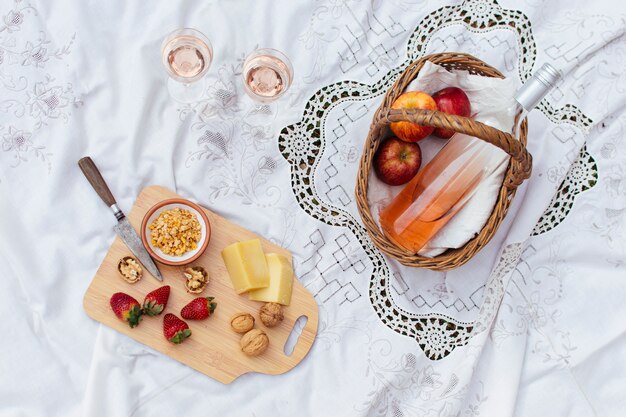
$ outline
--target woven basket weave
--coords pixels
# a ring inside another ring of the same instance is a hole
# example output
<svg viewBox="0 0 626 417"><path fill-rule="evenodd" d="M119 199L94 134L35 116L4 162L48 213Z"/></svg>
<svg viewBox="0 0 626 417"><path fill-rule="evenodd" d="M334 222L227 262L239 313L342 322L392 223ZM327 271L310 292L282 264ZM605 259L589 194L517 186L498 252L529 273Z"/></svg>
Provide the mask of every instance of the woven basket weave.
<svg viewBox="0 0 626 417"><path fill-rule="evenodd" d="M414 109L391 109L391 105L404 91L407 86L417 75L427 60L450 70L465 70L482 76L504 78L500 72L473 56L461 53L440 53L426 56L410 64L385 95L384 99L374 116L360 162L355 193L358 209L365 227L374 244L383 252L406 266L426 268L434 270L448 270L461 266L467 262L488 243L497 230L505 216L518 186L531 175L532 159L525 147L527 134L527 123L525 119L521 126L519 140L507 133L468 118L448 114L437 111ZM448 250L438 256L430 258L418 255L398 246L388 239L380 229L373 217L368 202L368 180L374 156L381 141L386 137L389 123L398 121L408 121L423 125L455 131L479 138L501 148L511 156L499 194L493 210L485 225L479 233L461 248Z"/></svg>

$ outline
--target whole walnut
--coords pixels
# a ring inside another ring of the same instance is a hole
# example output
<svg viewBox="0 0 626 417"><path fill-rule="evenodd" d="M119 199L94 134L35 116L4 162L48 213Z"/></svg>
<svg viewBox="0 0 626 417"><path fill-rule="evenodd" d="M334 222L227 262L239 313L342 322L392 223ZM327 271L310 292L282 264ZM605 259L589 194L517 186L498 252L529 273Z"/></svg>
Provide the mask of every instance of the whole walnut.
<svg viewBox="0 0 626 417"><path fill-rule="evenodd" d="M245 333L251 330L254 326L255 320L253 316L248 313L240 312L232 316L231 321L231 326L234 331L238 333Z"/></svg>
<svg viewBox="0 0 626 417"><path fill-rule="evenodd" d="M283 321L284 317L283 308L280 304L274 302L270 302L263 305L260 310L260 317L261 321L265 326L269 327L273 327L279 324Z"/></svg>
<svg viewBox="0 0 626 417"><path fill-rule="evenodd" d="M269 345L269 339L265 332L259 329L252 329L243 336L240 342L241 349L246 355L253 356L257 356L261 354L266 351Z"/></svg>

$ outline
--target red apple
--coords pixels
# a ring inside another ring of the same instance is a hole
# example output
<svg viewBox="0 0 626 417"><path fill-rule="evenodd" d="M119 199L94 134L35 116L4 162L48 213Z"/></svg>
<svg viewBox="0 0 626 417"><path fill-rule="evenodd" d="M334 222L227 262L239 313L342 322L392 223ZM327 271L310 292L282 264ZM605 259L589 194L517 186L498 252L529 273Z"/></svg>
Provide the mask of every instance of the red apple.
<svg viewBox="0 0 626 417"><path fill-rule="evenodd" d="M416 143L406 142L394 137L392 137L385 140L379 147L374 157L374 169L379 179L389 185L401 185L406 183L414 177L420 168L422 158L420 145Z"/></svg>
<svg viewBox="0 0 626 417"><path fill-rule="evenodd" d="M421 91L410 91L402 94L395 100L391 107L393 109L409 109L413 108L433 110L437 110L437 105L433 98L429 95ZM434 128L429 126L423 126L415 123L402 121L403 122L395 122L390 124L390 128L395 135L406 142L416 142L424 138L433 132Z"/></svg>
<svg viewBox="0 0 626 417"><path fill-rule="evenodd" d="M447 87L435 93L432 97L436 103L438 110L450 114L468 117L471 115L471 107L470 102L466 94L462 89L455 87ZM438 137L446 139L452 137L455 132L451 130L436 128L433 133Z"/></svg>

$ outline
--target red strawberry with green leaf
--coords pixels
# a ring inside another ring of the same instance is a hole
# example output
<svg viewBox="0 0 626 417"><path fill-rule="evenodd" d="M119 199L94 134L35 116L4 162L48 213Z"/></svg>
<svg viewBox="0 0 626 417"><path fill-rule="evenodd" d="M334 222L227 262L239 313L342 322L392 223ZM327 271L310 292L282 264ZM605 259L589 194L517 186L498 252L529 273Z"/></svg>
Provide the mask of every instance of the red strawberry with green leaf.
<svg viewBox="0 0 626 417"><path fill-rule="evenodd" d="M163 329L165 338L174 344L178 344L183 342L187 338L191 335L191 331L186 323L182 320L173 314L169 313L164 316L163 323Z"/></svg>
<svg viewBox="0 0 626 417"><path fill-rule="evenodd" d="M139 323L143 312L139 303L135 298L123 292L119 292L112 295L110 301L111 308L118 318L128 323L131 328L136 327Z"/></svg>
<svg viewBox="0 0 626 417"><path fill-rule="evenodd" d="M214 297L199 297L194 299L182 308L180 313L181 313L182 318L192 320L202 320L208 318L214 311L217 306L217 303L213 302Z"/></svg>
<svg viewBox="0 0 626 417"><path fill-rule="evenodd" d="M147 294L144 299L143 306L144 313L150 316L155 316L160 314L165 308L167 304L169 298L170 292L170 285L165 285Z"/></svg>

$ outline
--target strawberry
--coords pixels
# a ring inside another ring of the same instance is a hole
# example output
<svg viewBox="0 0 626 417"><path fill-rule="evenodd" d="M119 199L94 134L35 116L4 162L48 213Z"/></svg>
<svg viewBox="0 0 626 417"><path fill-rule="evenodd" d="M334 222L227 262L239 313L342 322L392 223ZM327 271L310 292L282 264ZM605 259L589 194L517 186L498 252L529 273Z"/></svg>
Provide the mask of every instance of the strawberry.
<svg viewBox="0 0 626 417"><path fill-rule="evenodd" d="M170 292L170 285L165 285L147 294L144 299L143 306L144 313L150 316L155 316L160 314L165 308L167 304L169 298Z"/></svg>
<svg viewBox="0 0 626 417"><path fill-rule="evenodd" d="M186 323L173 314L169 313L164 316L163 321L163 325L164 335L166 339L175 344L181 343L187 338L191 335L191 331Z"/></svg>
<svg viewBox="0 0 626 417"><path fill-rule="evenodd" d="M127 293L119 292L112 295L110 301L111 308L118 318L128 323L131 329L139 324L142 314L142 310L138 301Z"/></svg>
<svg viewBox="0 0 626 417"><path fill-rule="evenodd" d="M214 311L217 305L215 302L212 302L215 297L199 297L194 299L181 309L180 315L181 313L182 318L192 320L202 320L208 318Z"/></svg>

